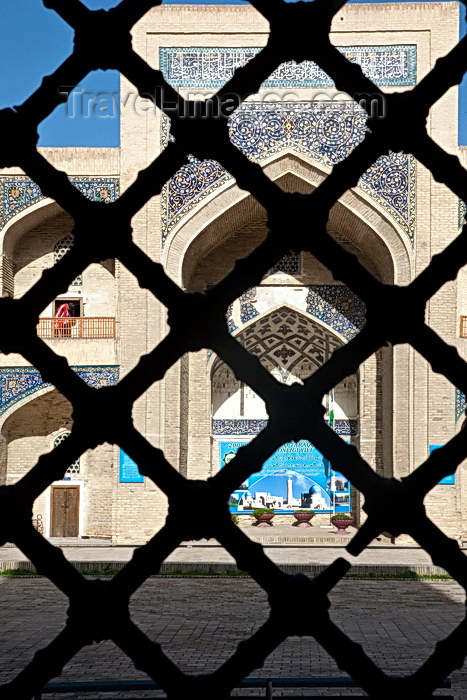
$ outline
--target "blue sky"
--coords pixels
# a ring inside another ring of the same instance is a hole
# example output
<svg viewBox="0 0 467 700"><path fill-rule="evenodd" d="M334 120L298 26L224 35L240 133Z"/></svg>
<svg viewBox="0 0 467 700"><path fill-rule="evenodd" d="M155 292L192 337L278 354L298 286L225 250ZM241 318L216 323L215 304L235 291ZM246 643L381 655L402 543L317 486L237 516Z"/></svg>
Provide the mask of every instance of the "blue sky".
<svg viewBox="0 0 467 700"><path fill-rule="evenodd" d="M0 109L20 104L39 86L42 77L54 71L72 51L73 31L54 11L45 9L41 0L2 0L0 10ZM90 110L90 116L66 117L66 105L60 105L40 126L40 146L119 146L119 116L104 118L95 115L95 110ZM92 93L119 93L119 77L117 71L96 71L88 76L82 83L83 90ZM460 119L459 140L460 144L467 144L467 78L461 85L459 111ZM107 9L118 4L119 0L82 0L91 9ZM192 0L191 4L246 4L241 0L212 0L206 1ZM464 7L461 22L461 36L465 33ZM188 4L186 0L170 0L167 4ZM384 0L365 0L376 3ZM351 4L360 0L348 0ZM412 0L396 0L401 3Z"/></svg>

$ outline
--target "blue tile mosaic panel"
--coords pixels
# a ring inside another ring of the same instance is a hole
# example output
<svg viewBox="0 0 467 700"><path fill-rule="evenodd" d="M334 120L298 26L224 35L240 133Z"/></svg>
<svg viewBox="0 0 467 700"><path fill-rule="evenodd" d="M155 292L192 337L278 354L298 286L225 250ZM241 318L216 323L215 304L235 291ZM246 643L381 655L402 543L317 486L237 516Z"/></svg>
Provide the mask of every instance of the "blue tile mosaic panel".
<svg viewBox="0 0 467 700"><path fill-rule="evenodd" d="M466 398L465 394L456 388L455 401L455 417L456 423L463 415L466 410L467 406Z"/></svg>
<svg viewBox="0 0 467 700"><path fill-rule="evenodd" d="M52 386L51 384L44 382L38 370L32 367L2 367L0 371L0 416L16 403L44 388ZM70 367L90 386L96 388L115 385L119 377L119 366L74 366Z"/></svg>
<svg viewBox="0 0 467 700"><path fill-rule="evenodd" d="M249 289L239 297L240 305L240 319L242 323L245 323L259 315L259 313L253 304L256 300L256 289L257 288L253 287Z"/></svg>
<svg viewBox="0 0 467 700"><path fill-rule="evenodd" d="M217 189L231 178L217 161L209 160L202 161L192 156L188 156L188 162L180 168L164 187L161 194L162 200L162 243L164 243L168 234L173 228L197 202L203 199ZM164 116L162 123L167 130L168 120Z"/></svg>
<svg viewBox="0 0 467 700"><path fill-rule="evenodd" d="M204 47L190 47L170 48L160 47L159 52L159 66L164 76L173 87L214 88L223 86L232 76L235 70L244 65L260 52L260 47L243 48L233 47L214 48ZM342 46L337 48L348 60L361 66L364 74L380 86L412 86L416 84L417 61L417 45L393 45L391 46ZM333 80L313 61L296 62L289 61L280 65L263 85L269 87L321 88L334 86Z"/></svg>
<svg viewBox="0 0 467 700"><path fill-rule="evenodd" d="M350 289L343 285L312 285L309 289L306 299L307 312L323 322L350 341L361 329L364 325L366 320L365 316L366 310L364 302L355 295Z"/></svg>
<svg viewBox="0 0 467 700"><path fill-rule="evenodd" d="M247 103L238 108L229 119L229 131L231 140L241 152L255 162L288 149L310 156L329 167L345 159L354 148L363 140L366 130L367 113L353 102L323 102L319 103L295 102L273 104L269 103Z"/></svg>
<svg viewBox="0 0 467 700"><path fill-rule="evenodd" d="M416 161L412 156L400 153L392 153L381 157L361 177L358 186L374 199L379 202L404 231L412 244L414 244L415 226L416 198L415 186L416 178Z"/></svg>
<svg viewBox="0 0 467 700"><path fill-rule="evenodd" d="M366 112L353 102L289 103L246 103L236 110L229 121L230 139L251 161L258 162L285 151L290 151L305 155L329 168L345 159L363 139L366 129ZM413 244L415 229L415 158L406 154L391 153L378 159L359 181L359 187L372 197L397 223ZM217 189L230 180L230 176L219 164L212 160L200 161L191 157L162 190L162 244L173 229L190 210ZM169 120L162 118L162 147L169 141Z"/></svg>
<svg viewBox="0 0 467 700"><path fill-rule="evenodd" d="M267 419L212 419L212 436L244 436L249 435L253 436L259 434L262 430L266 428L268 422ZM358 436L358 420L354 419L337 419L334 423L333 431L342 436Z"/></svg>
<svg viewBox="0 0 467 700"><path fill-rule="evenodd" d="M232 314L233 308L233 304L230 304L227 309L226 314L226 320L227 326L229 333L233 333L237 328L233 319ZM209 360L210 355L207 359Z"/></svg>
<svg viewBox="0 0 467 700"><path fill-rule="evenodd" d="M26 176L0 176L0 231L9 220L26 208L45 198L38 185ZM119 178L96 178L79 176L81 177L69 177L70 182L86 197L92 201L107 203L115 201L119 194Z"/></svg>

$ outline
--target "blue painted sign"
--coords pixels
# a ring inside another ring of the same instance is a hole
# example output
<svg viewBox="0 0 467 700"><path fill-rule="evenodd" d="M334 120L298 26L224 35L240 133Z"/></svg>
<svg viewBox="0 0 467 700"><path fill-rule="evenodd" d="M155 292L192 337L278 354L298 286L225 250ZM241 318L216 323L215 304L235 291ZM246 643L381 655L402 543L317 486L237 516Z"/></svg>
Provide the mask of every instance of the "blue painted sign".
<svg viewBox="0 0 467 700"><path fill-rule="evenodd" d="M328 468L329 464L317 449L308 441L300 441L296 443L288 443L282 446L265 462L261 471L250 476L230 497L229 504L232 512L239 513L262 507L269 507L282 512L290 512L300 509L311 509L324 512L349 512L351 504L350 499L350 483L343 475ZM227 441L219 443L221 468L234 458L238 449L248 443L244 441Z"/></svg>
<svg viewBox="0 0 467 700"><path fill-rule="evenodd" d="M120 448L119 471L119 483L144 483L144 476L140 474L137 464Z"/></svg>
<svg viewBox="0 0 467 700"><path fill-rule="evenodd" d="M455 473L445 477L438 482L439 485L455 485ZM443 445L430 445L429 447L429 451L430 455L436 449L443 447Z"/></svg>

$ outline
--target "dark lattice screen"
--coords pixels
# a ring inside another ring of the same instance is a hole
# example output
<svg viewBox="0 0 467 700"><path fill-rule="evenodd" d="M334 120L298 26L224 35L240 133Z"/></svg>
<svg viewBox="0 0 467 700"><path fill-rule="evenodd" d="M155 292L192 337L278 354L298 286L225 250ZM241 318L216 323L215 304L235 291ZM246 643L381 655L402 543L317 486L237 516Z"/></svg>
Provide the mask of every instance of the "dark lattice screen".
<svg viewBox="0 0 467 700"><path fill-rule="evenodd" d="M21 298L0 300L1 352L18 352L72 403L74 424L71 435L36 464L17 484L0 488L0 542L13 541L41 572L70 598L67 627L0 693L2 698L26 699L56 674L82 647L94 640L111 639L142 670L160 684L170 698L224 698L289 635L311 635L374 698L429 697L440 680L462 664L467 650L467 622L462 622L417 672L400 681L391 681L369 656L330 620L328 593L351 566L339 558L315 579L286 575L232 522L226 505L229 495L281 445L291 440L309 439L363 495L368 519L346 548L357 556L382 530L410 535L466 589L467 561L456 542L445 536L425 514L423 498L441 479L452 472L467 455L467 431L461 432L402 481L378 477L354 448L344 443L323 421L322 397L384 344L408 343L463 393L467 394L467 363L423 322L426 302L467 263L467 227L406 287L383 285L325 231L331 207L381 155L391 151L411 153L462 200L467 202L467 174L456 157L447 154L426 133L428 109L452 86L459 83L467 66L467 37L462 40L416 87L401 94L384 94L386 118L369 118L366 138L311 195L285 193L229 141L226 115L186 118L180 115L193 113L173 89L131 49L131 26L158 2L151 0L124 0L111 11L89 11L77 0L42 0L75 29L75 47L72 55L18 109L0 111L0 167L19 166L74 219L75 246ZM154 572L183 539L215 538L268 594L271 607L270 619L214 673L194 678L186 675L129 619L129 596ZM36 150L38 124L58 106L60 86L78 84L88 72L97 69L117 69L143 94L157 94L156 85L179 107L169 112L174 139L114 204L91 203ZM170 506L166 524L111 581L88 581L34 529L31 520L32 502L85 451L105 442L117 444L139 464L141 472L167 494ZM267 210L269 234L263 243L218 284L202 294L186 294L132 240L131 219L187 159L187 154L216 160ZM229 304L254 285L289 251L309 251L365 302L368 318L363 330L302 385L282 386L227 331L224 315ZM184 354L203 348L211 349L265 400L270 418L268 426L219 473L205 482L187 480L133 427L131 405ZM37 315L91 263L115 257L167 308L170 332L117 386L92 389L36 335ZM349 62L329 41L330 21L346 0L319 0L286 4L280 0L251 0L251 4L271 23L268 45L222 87L216 96L253 93L283 61L312 59L332 78L339 90L348 93L382 94L357 65ZM192 502L199 503L196 521L177 517ZM314 612L293 619L287 614L291 598L296 609ZM187 316L203 320L198 327L184 323Z"/></svg>

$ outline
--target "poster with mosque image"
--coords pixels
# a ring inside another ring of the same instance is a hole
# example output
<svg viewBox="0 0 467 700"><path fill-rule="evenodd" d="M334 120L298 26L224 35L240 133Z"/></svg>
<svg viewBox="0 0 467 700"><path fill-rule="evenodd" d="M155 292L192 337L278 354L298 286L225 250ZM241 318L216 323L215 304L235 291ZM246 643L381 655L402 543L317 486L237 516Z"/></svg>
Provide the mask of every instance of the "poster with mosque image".
<svg viewBox="0 0 467 700"><path fill-rule="evenodd" d="M350 495L350 483L342 474L333 471L321 453L308 440L288 443L282 446L265 462L261 471L253 474L235 491L231 494L229 505L233 513L250 512L256 508L267 507L280 512L290 512L300 509L309 509L325 512L349 512L351 504ZM238 450L248 442L244 441L223 441L219 443L221 469L234 458Z"/></svg>

